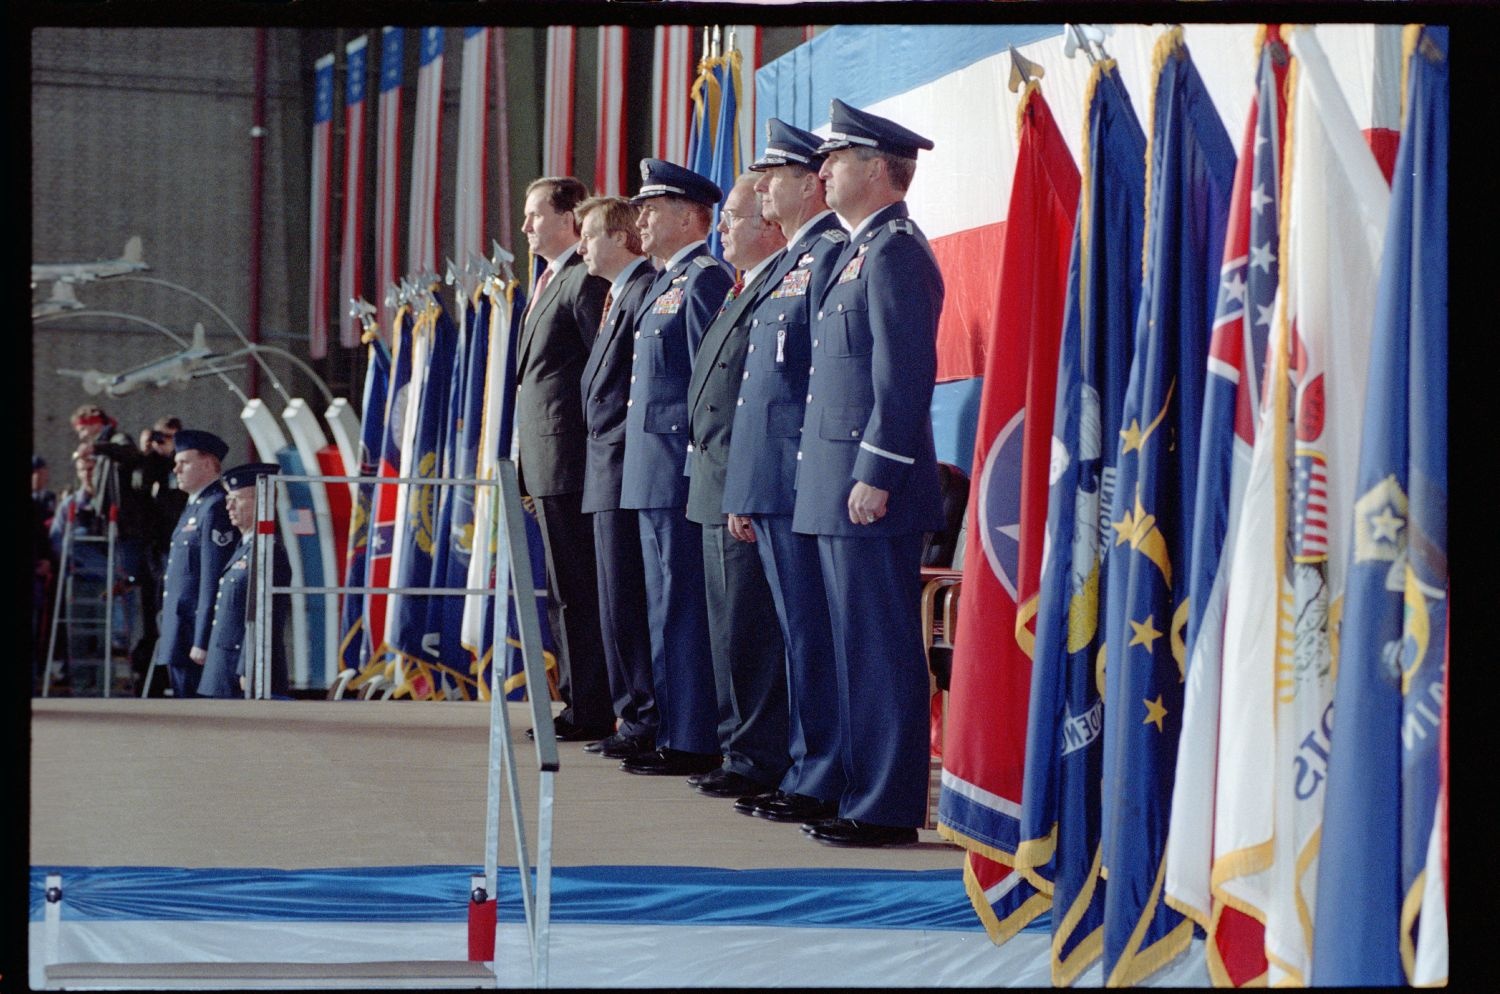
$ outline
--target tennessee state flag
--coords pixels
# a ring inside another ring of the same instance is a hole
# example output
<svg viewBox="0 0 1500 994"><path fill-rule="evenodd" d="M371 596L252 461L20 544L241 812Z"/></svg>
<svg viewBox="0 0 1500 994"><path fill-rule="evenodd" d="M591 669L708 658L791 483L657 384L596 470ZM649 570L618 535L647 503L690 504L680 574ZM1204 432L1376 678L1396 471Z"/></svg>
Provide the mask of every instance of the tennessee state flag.
<svg viewBox="0 0 1500 994"><path fill-rule="evenodd" d="M998 322L989 346L976 438L977 485L971 489L962 604L956 633L945 741L938 832L967 849L965 880L970 899L993 941L1002 942L1048 908L1047 897L1009 868L1018 844L1035 606L1045 530L1050 438L1073 228L1079 193L1079 171L1034 80L1022 94L1019 110L1019 151L1002 260Z"/></svg>
<svg viewBox="0 0 1500 994"><path fill-rule="evenodd" d="M1042 566L1028 720L1020 842L1013 865L1052 898L1052 982L1069 987L1100 957L1105 884L1099 873L1102 700L1095 665L1102 651L1105 521L1115 480L1118 436L1141 286L1139 262L1144 228L1145 136L1113 60L1101 60L1092 67L1085 102L1084 170L1069 273L1069 294L1059 355L1045 561Z"/></svg>

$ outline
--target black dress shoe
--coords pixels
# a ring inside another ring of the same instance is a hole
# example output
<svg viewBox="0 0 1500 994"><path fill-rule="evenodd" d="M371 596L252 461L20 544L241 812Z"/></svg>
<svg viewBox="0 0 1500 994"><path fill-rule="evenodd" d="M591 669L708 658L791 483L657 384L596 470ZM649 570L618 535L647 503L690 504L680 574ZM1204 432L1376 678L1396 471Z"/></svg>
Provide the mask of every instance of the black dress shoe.
<svg viewBox="0 0 1500 994"><path fill-rule="evenodd" d="M622 759L654 751L655 744L653 737L624 735L617 733L598 742L584 746L585 750L597 753L609 758Z"/></svg>
<svg viewBox="0 0 1500 994"><path fill-rule="evenodd" d="M707 796L725 798L743 796L764 790L764 785L740 774L722 768L705 776L693 787L696 791Z"/></svg>
<svg viewBox="0 0 1500 994"><path fill-rule="evenodd" d="M660 748L654 751L643 753L623 759L620 769L639 775L660 775L683 776L696 773L704 773L722 766L722 756L715 754L698 754L667 748Z"/></svg>
<svg viewBox="0 0 1500 994"><path fill-rule="evenodd" d="M750 815L755 814L755 808L762 804L790 796L778 789L768 792L742 797L736 800L733 806L735 810L743 814Z"/></svg>
<svg viewBox="0 0 1500 994"><path fill-rule="evenodd" d="M793 794L784 794L779 798L773 798L755 806L751 813L756 816L779 822L813 822L835 819L838 813L838 802L825 802L807 795Z"/></svg>
<svg viewBox="0 0 1500 994"><path fill-rule="evenodd" d="M818 841L834 846L872 848L914 845L917 841L916 828L874 825L850 819L837 819L814 827L810 834Z"/></svg>

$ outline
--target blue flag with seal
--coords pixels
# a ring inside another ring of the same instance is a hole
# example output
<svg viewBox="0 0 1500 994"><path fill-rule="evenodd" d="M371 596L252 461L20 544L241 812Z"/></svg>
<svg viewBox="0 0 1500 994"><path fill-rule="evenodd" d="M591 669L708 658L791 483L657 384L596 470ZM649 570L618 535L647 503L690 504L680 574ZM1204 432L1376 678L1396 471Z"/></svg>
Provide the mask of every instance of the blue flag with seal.
<svg viewBox="0 0 1500 994"><path fill-rule="evenodd" d="M1446 954L1437 968L1424 965L1423 942L1447 939L1422 920L1438 913L1424 899L1441 878L1429 861L1439 788L1439 724L1445 693L1448 574L1446 543L1448 400L1447 233L1449 117L1448 27L1411 26L1406 35L1408 62L1404 115L1381 270L1354 513L1354 538L1341 631L1318 880L1311 981L1315 985L1445 984Z"/></svg>
<svg viewBox="0 0 1500 994"><path fill-rule="evenodd" d="M1105 883L1099 876L1101 741L1103 706L1094 667L1103 650L1102 616L1107 518L1116 475L1117 446L1139 301L1146 139L1113 60L1102 60L1092 67L1085 103L1085 140L1080 203L1075 225L1058 373L1046 545L1048 555L1042 566L1029 711L1020 837L1015 866L1052 899L1052 982L1069 987L1101 954Z"/></svg>
<svg viewBox="0 0 1500 994"><path fill-rule="evenodd" d="M1118 437L1118 479L1110 511L1111 543L1107 560L1105 699L1102 787L1102 871L1106 877L1103 968L1108 985L1137 985L1188 947L1193 923L1163 901L1164 857L1184 691L1188 566L1205 375L1236 161L1233 146L1185 45L1180 28L1172 28L1158 42L1152 58L1155 72L1148 161L1143 284L1131 368Z"/></svg>
<svg viewBox="0 0 1500 994"><path fill-rule="evenodd" d="M390 357L378 334L371 332L367 334L367 363L361 410L361 431L358 476L373 478L379 471L379 454L383 436L386 397L391 371ZM344 582L347 587L362 587L366 585L370 532L373 516L374 482L362 482L357 485L349 532ZM367 665L373 647L364 623L365 594L346 593L343 599L340 655L341 667L359 672Z"/></svg>
<svg viewBox="0 0 1500 994"><path fill-rule="evenodd" d="M417 408L412 415L416 418L408 461L410 478L433 478L439 476L450 383L457 345L455 325L435 292L430 294L417 318L414 332L419 344L424 335L429 339ZM394 605L391 646L396 655L394 695L422 699L431 697L437 688L430 668L437 663L437 633L428 631L427 595L401 594ZM402 588L424 588L431 583L434 554L437 486L410 483L398 540L394 586Z"/></svg>
<svg viewBox="0 0 1500 994"><path fill-rule="evenodd" d="M741 82L741 57L737 49L730 49L723 57L719 68L720 80L719 112L706 176L711 179L726 196L741 171L742 158L739 143L739 93ZM709 248L713 255L723 261L723 247L719 227L722 202L713 207L713 220L708 239Z"/></svg>

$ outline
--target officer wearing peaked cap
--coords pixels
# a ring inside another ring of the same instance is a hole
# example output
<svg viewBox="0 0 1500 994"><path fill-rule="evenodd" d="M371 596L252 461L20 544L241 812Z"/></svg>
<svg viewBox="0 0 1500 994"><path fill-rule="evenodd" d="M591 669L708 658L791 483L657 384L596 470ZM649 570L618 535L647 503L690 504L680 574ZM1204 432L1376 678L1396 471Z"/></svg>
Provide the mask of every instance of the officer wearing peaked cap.
<svg viewBox="0 0 1500 994"><path fill-rule="evenodd" d="M930 408L936 366L936 332L943 299L943 279L925 237L908 216L904 198L915 170L917 152L933 143L903 126L833 100L829 138L821 145L827 201L850 228L850 240L836 260L834 275L813 304L812 349L793 523L794 530L817 536L838 669L846 781L837 819L812 825L812 837L834 846L910 845L926 816L929 768L928 678L919 620L919 570L924 533L943 526Z"/></svg>
<svg viewBox="0 0 1500 994"><path fill-rule="evenodd" d="M254 651L247 651L247 612L254 572L255 492L257 478L278 473L280 467L271 463L248 463L226 471L221 478L227 512L240 538L233 554L217 578L216 606L199 693L200 697L237 698L245 695L246 663L254 658ZM290 606L286 596L271 597L271 696L287 696L288 672L285 650L280 635L287 628ZM286 551L272 533L267 544L272 554L272 586L288 586L292 579Z"/></svg>
<svg viewBox="0 0 1500 994"><path fill-rule="evenodd" d="M174 697L195 697L206 658L209 637L212 627L218 576L234 550L239 535L230 523L224 502L224 491L217 483L228 446L220 437L207 431L184 429L175 434L174 470L180 490L189 496L171 536L163 582L163 596L152 665L167 666Z"/></svg>
<svg viewBox="0 0 1500 994"><path fill-rule="evenodd" d="M734 809L747 815L791 823L834 817L845 785L838 708L828 706L839 698L827 599L822 580L817 538L792 531L796 458L805 409L811 344L810 306L834 273L834 264L847 242L847 235L826 202L822 180L816 175L823 162L820 137L774 118L768 122L766 149L752 165L763 215L779 226L788 244L772 264L752 314L742 378L734 412L723 504L732 534L752 543L772 588L772 601L785 646L789 767L775 790L739 799Z"/></svg>
<svg viewBox="0 0 1500 994"><path fill-rule="evenodd" d="M641 161L642 186L631 202L641 207L637 223L644 252L663 264L636 314L620 506L639 510L651 637L652 669L659 715L656 751L626 758L621 768L640 775L685 775L706 773L721 766L717 726L717 701L709 646L700 527L685 517L689 486L685 475L689 424L687 391L697 348L734 281L729 269L709 253L706 241L714 207L724 195L710 180L682 167L655 158Z"/></svg>

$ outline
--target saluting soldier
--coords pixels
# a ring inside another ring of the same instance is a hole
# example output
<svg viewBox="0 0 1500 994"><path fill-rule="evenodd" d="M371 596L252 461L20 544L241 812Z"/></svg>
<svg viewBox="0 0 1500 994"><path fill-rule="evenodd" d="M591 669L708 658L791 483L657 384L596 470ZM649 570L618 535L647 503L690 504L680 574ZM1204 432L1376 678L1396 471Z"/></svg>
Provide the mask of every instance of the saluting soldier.
<svg viewBox="0 0 1500 994"><path fill-rule="evenodd" d="M637 316L621 488L621 507L639 510L651 640L653 676L659 719L656 750L623 759L622 770L649 775L685 775L710 772L721 764L716 728L717 710L707 626L700 526L685 518L688 482L684 475L688 432L687 390L697 347L734 281L730 270L710 254L706 241L714 207L724 195L712 181L682 167L655 158L641 161L642 186L631 202L640 208L638 223L644 252L663 262Z"/></svg>
<svg viewBox="0 0 1500 994"><path fill-rule="evenodd" d="M832 103L830 134L820 147L827 200L849 228L850 240L835 262L836 274L817 299L793 526L799 532L817 535L839 676L839 712L846 781L836 819L808 824L814 839L838 846L879 846L913 844L927 808L929 765L928 676L919 626L920 560L924 534L944 526L929 404L936 372L936 332L943 299L943 279L926 238L908 216L904 196L914 173L919 149L931 149L933 142L887 119L852 108L836 98Z"/></svg>
<svg viewBox="0 0 1500 994"><path fill-rule="evenodd" d="M207 655L208 640L212 628L218 578L239 537L229 519L224 503L224 491L217 483L228 446L220 437L207 431L182 429L175 434L174 470L179 488L189 496L172 535L163 582L163 594L154 663L167 666L174 698L195 697Z"/></svg>
<svg viewBox="0 0 1500 994"><path fill-rule="evenodd" d="M785 660L770 588L753 544L728 532L724 508L724 486L738 394L747 353L752 308L769 285L766 275L785 240L779 228L763 218L754 190L756 175L747 172L736 180L723 205L719 225L726 260L742 272L699 346L688 391L690 432L688 518L701 526L711 652L718 703L718 737L723 766L688 780L697 791L709 796L735 798L774 790L791 762L788 753Z"/></svg>
<svg viewBox="0 0 1500 994"><path fill-rule="evenodd" d="M734 413L723 505L732 534L754 544L768 580L786 652L789 768L774 790L739 799L734 806L739 812L780 822L802 822L836 817L845 782L837 708L838 692L831 630L816 537L792 531L797 454L805 410L811 347L811 303L827 284L849 238L825 200L819 136L773 118L768 123L766 153L749 167L760 177L755 187L765 219L778 223L787 241L786 250L773 261L751 317L748 349Z"/></svg>
<svg viewBox="0 0 1500 994"><path fill-rule="evenodd" d="M214 618L199 693L203 697L243 698L247 686L246 659L254 654L245 652L247 611L252 579L252 556L256 520L255 487L258 477L277 474L279 467L271 463L249 463L224 472L222 480L227 514L238 532L238 545L218 578ZM288 665L281 637L289 619L289 602L286 596L273 596L270 622L272 635L270 668L271 696L285 697L288 692ZM272 586L289 586L292 571L284 547L272 536Z"/></svg>

